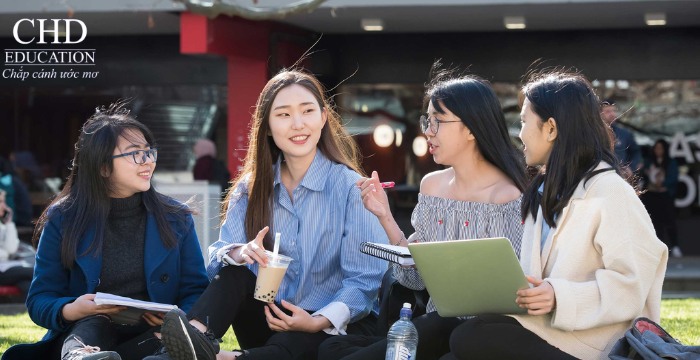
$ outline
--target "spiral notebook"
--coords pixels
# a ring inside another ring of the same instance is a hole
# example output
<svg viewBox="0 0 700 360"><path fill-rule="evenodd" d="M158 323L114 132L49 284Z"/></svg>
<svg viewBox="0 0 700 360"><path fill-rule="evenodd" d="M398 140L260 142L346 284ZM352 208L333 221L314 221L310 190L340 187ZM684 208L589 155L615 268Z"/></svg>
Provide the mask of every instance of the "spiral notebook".
<svg viewBox="0 0 700 360"><path fill-rule="evenodd" d="M411 255L407 247L397 246L392 245L368 242L362 242L359 250L363 253L396 263L405 266L409 266L415 264Z"/></svg>

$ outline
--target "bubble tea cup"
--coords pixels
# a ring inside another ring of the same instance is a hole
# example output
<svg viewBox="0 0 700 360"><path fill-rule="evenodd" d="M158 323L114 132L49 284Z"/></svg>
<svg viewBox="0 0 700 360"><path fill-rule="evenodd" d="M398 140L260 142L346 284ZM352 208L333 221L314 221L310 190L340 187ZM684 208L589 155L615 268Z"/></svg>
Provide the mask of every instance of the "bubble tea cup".
<svg viewBox="0 0 700 360"><path fill-rule="evenodd" d="M293 259L287 256L278 254L274 257L273 252L266 250L265 252L268 259L267 267L259 266L254 294L254 298L261 301L269 303L273 303L279 288L289 264Z"/></svg>

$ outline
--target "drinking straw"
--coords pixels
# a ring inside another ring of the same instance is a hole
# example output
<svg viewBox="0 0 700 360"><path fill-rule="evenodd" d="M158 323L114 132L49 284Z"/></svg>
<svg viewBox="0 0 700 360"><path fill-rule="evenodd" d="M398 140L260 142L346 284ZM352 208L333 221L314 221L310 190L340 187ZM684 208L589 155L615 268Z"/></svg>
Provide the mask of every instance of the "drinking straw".
<svg viewBox="0 0 700 360"><path fill-rule="evenodd" d="M274 245L273 250L273 257L277 257L279 250L280 241L281 233L277 232L275 235Z"/></svg>

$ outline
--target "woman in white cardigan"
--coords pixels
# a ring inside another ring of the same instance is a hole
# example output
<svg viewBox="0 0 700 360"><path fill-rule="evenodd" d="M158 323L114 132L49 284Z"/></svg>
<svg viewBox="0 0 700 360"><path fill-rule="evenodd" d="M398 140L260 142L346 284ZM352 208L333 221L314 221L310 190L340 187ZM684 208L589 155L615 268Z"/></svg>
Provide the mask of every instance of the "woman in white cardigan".
<svg viewBox="0 0 700 360"><path fill-rule="evenodd" d="M5 286L9 285L16 286L20 289L22 299L25 299L32 279L33 271L32 267L26 266L18 262L12 260L13 256L17 253L20 243L17 230L14 222L12 209L6 203L6 192L0 189L0 285Z"/></svg>
<svg viewBox="0 0 700 360"><path fill-rule="evenodd" d="M572 359L605 359L615 343L631 325L635 317L644 316L658 322L660 317L660 299L668 254L666 246L657 239L648 214L634 190L622 176L626 171L620 168L614 154L609 129L601 119L599 101L590 83L580 74L551 72L539 75L524 86L520 137L524 144L524 151L527 165L541 168L523 197L522 212L525 224L522 246L521 265L532 287L519 291L514 299L528 314L511 316L493 315L478 316L464 323L452 333L450 344L452 353L442 359Z"/></svg>

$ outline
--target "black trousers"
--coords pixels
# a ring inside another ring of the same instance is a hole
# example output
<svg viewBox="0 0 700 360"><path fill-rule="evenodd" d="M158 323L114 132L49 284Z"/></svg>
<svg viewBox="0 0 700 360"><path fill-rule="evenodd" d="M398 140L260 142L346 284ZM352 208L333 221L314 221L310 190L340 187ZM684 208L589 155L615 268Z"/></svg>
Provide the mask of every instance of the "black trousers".
<svg viewBox="0 0 700 360"><path fill-rule="evenodd" d="M13 285L17 286L20 290L22 294L23 299L27 299L26 298L33 276L33 267L17 266L8 269L4 272L0 272L0 285Z"/></svg>
<svg viewBox="0 0 700 360"><path fill-rule="evenodd" d="M333 336L321 331L316 333L294 332L275 332L269 329L264 312L265 303L253 298L256 277L246 266L227 266L222 268L190 311L188 318L197 320L207 326L217 338L222 337L231 325L238 341L242 348L246 350L246 354L237 359L300 359L316 359L318 347L322 342ZM348 325L347 332L359 334L373 335L376 320L375 316L369 316L357 322Z"/></svg>
<svg viewBox="0 0 700 360"><path fill-rule="evenodd" d="M531 359L535 360L548 359L577 359L551 345L537 335L523 327L519 322L511 317L502 315L481 315L467 320L453 331L449 341L451 352L440 360L457 359Z"/></svg>
<svg viewBox="0 0 700 360"><path fill-rule="evenodd" d="M151 327L147 324L131 326L112 323L108 317L103 315L96 315L77 320L56 342L56 346L54 350L55 358L62 358L73 349L82 348L83 344L98 347L103 351L115 351L120 354L123 360L140 360L147 356L152 355L161 347L161 341L153 334L160 331L160 327Z"/></svg>
<svg viewBox="0 0 700 360"><path fill-rule="evenodd" d="M419 342L416 358L429 360L484 359L575 359L542 339L522 326L513 318L500 315L484 315L464 320L453 318L441 318L436 311L413 319L419 334ZM327 339L319 348L319 360L381 360L385 358L387 343L386 337L349 336Z"/></svg>
<svg viewBox="0 0 700 360"><path fill-rule="evenodd" d="M666 192L658 192L648 191L640 196L640 198L646 207L652 221L657 237L665 243L670 251L673 246L678 246L678 234L676 220L676 211L673 198Z"/></svg>
<svg viewBox="0 0 700 360"><path fill-rule="evenodd" d="M324 341L319 348L319 360L381 360L385 359L387 344L386 335L373 337L353 335L335 337ZM437 312L433 312L417 317L412 320L418 332L419 342L416 355L416 359L438 359L443 355L449 353L449 337L453 330L465 320L455 318L448 318L440 317Z"/></svg>

